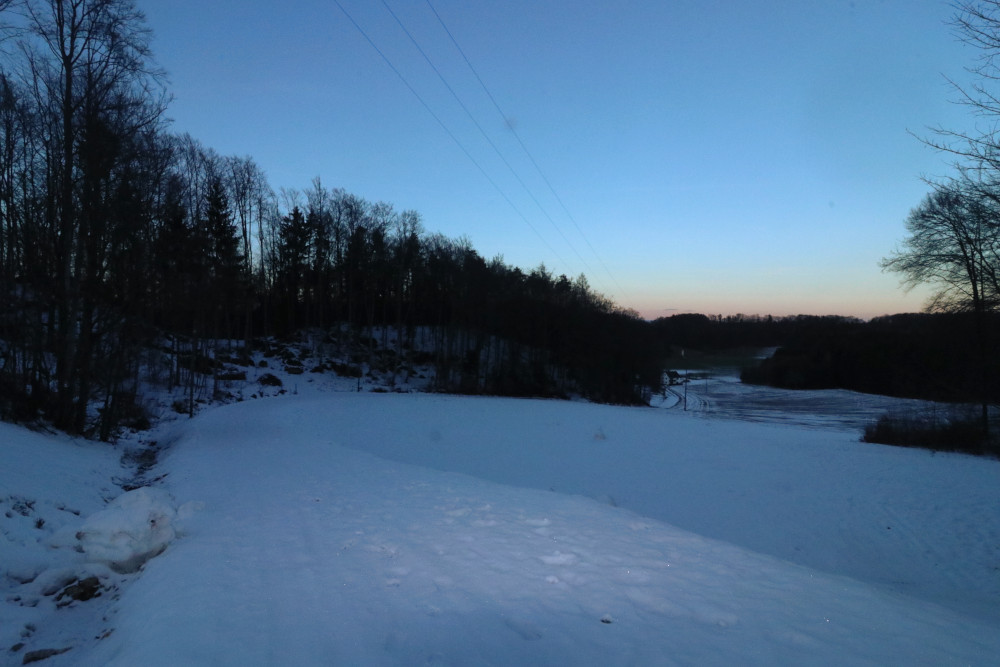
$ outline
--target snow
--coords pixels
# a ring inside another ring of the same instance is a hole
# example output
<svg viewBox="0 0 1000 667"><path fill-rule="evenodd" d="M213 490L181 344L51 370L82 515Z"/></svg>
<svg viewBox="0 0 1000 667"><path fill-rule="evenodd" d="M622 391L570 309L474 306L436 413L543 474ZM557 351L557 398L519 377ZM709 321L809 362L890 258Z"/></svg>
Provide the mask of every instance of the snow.
<svg viewBox="0 0 1000 667"><path fill-rule="evenodd" d="M100 617L94 622L93 612L76 603L56 607L66 599L54 600L57 591L79 579L95 575L108 584L113 573L97 563L88 563L83 554L77 551L74 536L85 517L103 510L107 501L121 492L112 480L123 472L119 452L104 445L37 433L5 423L0 423L0 590L3 594L0 612L0 664L22 660L7 650L18 643L62 641L62 635L99 632Z"/></svg>
<svg viewBox="0 0 1000 667"><path fill-rule="evenodd" d="M150 436L171 446L160 456L155 487L123 493L109 482L122 473L118 450L0 425L0 479L1 575L7 604L0 605L0 659L17 665L28 650L73 648L44 662L51 665L484 664L839 664L995 664L1000 646L1000 461L861 444L856 430L810 422L800 414L778 425L673 409L623 408L572 402L405 394L324 392L302 386L302 393L236 403L162 425ZM98 577L105 595L57 608L55 592L88 573Z"/></svg>
<svg viewBox="0 0 1000 667"><path fill-rule="evenodd" d="M179 511L175 506L170 494L159 488L141 487L122 494L110 502L107 507L88 517L74 536L79 543L79 550L91 561L104 563L117 572L124 573L136 572L147 560L163 552L176 535L174 523L176 518L189 515L196 503L192 502Z"/></svg>

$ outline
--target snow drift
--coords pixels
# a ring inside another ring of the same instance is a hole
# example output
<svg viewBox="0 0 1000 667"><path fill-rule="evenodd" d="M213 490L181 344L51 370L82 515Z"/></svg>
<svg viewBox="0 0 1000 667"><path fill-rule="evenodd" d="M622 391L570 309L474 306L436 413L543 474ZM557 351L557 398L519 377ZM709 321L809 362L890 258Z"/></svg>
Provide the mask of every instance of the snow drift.
<svg viewBox="0 0 1000 667"><path fill-rule="evenodd" d="M179 513L170 494L162 489L143 487L122 494L110 502L106 508L88 517L75 536L88 560L105 563L115 571L121 573L135 572L147 561L163 552L176 536L175 520L190 514L194 504L188 503Z"/></svg>

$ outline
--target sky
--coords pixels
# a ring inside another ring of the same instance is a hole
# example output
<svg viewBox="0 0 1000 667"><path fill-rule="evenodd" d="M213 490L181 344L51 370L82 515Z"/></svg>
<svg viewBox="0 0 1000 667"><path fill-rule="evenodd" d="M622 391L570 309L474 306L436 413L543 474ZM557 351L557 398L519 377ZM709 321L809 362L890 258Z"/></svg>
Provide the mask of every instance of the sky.
<svg viewBox="0 0 1000 667"><path fill-rule="evenodd" d="M946 0L756 0L628 0L617 4L574 0L383 0L137 0L152 29L154 56L170 77L172 131L190 134L223 155L251 155L276 189L308 189L317 176L323 185L420 213L426 232L468 238L481 255L529 270L543 264L555 275L586 275L591 287L650 319L689 311L712 314L839 314L866 317L921 310L929 292L901 290L898 275L882 273L878 263L905 238L904 219L930 189L921 179L950 175L949 159L920 142L934 126L969 130L973 118L955 100L947 78L966 82L977 53L960 43L947 23L954 11Z"/></svg>

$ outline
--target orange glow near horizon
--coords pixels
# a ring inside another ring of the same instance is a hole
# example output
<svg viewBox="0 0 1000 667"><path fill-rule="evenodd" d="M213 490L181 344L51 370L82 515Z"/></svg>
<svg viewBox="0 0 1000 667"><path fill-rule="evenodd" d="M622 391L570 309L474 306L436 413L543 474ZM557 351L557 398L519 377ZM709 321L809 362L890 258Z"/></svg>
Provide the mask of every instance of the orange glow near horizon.
<svg viewBox="0 0 1000 667"><path fill-rule="evenodd" d="M879 316L923 311L926 300L926 293L905 293L901 292L897 295L879 295L875 298L865 299L855 299L838 295L807 300L793 299L781 302L770 299L684 298L670 299L671 306L663 306L665 299L646 296L632 304L622 304L634 309L644 318L649 320L681 314L696 313L700 314L730 316L739 314L781 317L800 315L835 315L871 319Z"/></svg>

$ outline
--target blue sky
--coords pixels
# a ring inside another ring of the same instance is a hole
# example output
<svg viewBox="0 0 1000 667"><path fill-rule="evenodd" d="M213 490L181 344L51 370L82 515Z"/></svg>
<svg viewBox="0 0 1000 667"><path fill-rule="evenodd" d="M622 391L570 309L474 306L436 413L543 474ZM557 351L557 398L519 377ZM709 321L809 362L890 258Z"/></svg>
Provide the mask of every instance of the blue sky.
<svg viewBox="0 0 1000 667"><path fill-rule="evenodd" d="M339 1L446 127L445 131L332 0L169 0L138 0L154 33L155 56L171 77L173 131L190 133L222 154L252 155L278 187L305 189L317 175L324 184L420 213L427 231L468 237L480 253L529 270L543 262L554 274L587 275L592 287L650 318L681 312L876 315L919 310L927 293L900 291L897 276L882 274L877 263L904 237L904 218L929 189L919 177L949 175L948 160L913 138L938 124L963 130L973 124L968 113L956 104L944 76L961 81L977 53L959 43L946 22L953 13L948 2L932 0L670 0L598 3L587 0L429 0L504 112L501 116L424 0L385 0L504 158L498 155L380 0ZM541 169L540 174L517 141L519 137Z"/></svg>

